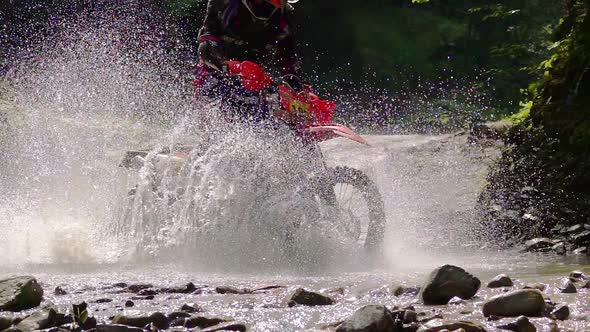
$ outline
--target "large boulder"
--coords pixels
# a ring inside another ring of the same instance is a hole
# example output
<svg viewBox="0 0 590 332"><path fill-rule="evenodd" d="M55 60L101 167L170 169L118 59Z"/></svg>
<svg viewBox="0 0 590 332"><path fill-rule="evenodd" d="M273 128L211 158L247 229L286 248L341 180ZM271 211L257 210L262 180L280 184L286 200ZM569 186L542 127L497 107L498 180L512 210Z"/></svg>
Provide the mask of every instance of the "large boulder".
<svg viewBox="0 0 590 332"><path fill-rule="evenodd" d="M500 294L493 297L483 304L483 313L485 317L492 316L490 315L506 317L529 316L534 317L541 316L545 309L546 304L543 295L539 290L533 289L523 289Z"/></svg>
<svg viewBox="0 0 590 332"><path fill-rule="evenodd" d="M43 290L34 277L26 276L21 276L8 279L0 280L0 311L20 311L36 307L41 303L43 295Z"/></svg>
<svg viewBox="0 0 590 332"><path fill-rule="evenodd" d="M451 265L443 265L432 272L426 282L420 294L421 298L426 305L443 305L448 303L451 298L458 297L465 300L473 297L479 289L481 284L480 280L461 268Z"/></svg>
<svg viewBox="0 0 590 332"><path fill-rule="evenodd" d="M64 315L59 313L53 308L46 308L46 309L32 314L21 321L16 325L16 328L24 332L28 331L32 331L45 329L53 327L58 326L64 321Z"/></svg>
<svg viewBox="0 0 590 332"><path fill-rule="evenodd" d="M391 315L391 313L385 306L377 305L369 305L359 309L348 319L339 326L336 330L338 332L391 332L395 330L395 323Z"/></svg>

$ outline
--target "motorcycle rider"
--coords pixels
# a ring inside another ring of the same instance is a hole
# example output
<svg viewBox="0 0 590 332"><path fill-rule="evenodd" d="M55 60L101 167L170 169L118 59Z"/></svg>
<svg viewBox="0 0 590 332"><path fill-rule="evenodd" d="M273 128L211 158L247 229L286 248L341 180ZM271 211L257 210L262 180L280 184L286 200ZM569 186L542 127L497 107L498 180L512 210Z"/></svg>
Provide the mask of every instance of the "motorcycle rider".
<svg viewBox="0 0 590 332"><path fill-rule="evenodd" d="M250 61L260 64L275 64L280 74L295 89L300 89L301 84L298 78L299 62L296 56L294 40L291 31L291 17L294 9L290 4L299 0L209 0L203 25L199 32L198 39L199 44L198 51L200 59L195 72L195 91L197 98L222 98L228 107L224 110L260 119L267 118L269 114L252 114L262 112L257 109L247 109L241 101L258 96L257 91L247 91L238 79L230 75L240 74L240 65L242 61Z"/></svg>

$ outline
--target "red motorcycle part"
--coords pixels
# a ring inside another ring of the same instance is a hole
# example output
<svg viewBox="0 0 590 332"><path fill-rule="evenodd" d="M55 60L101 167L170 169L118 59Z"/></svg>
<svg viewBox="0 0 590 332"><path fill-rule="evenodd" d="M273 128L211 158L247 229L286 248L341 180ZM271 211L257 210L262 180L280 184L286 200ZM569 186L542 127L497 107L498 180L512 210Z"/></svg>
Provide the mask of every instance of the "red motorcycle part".
<svg viewBox="0 0 590 332"><path fill-rule="evenodd" d="M240 74L242 81L242 83L247 90L254 91L259 91L267 87L273 83L272 79L269 75L265 73L261 66L253 62L247 61L241 62L241 69Z"/></svg>
<svg viewBox="0 0 590 332"><path fill-rule="evenodd" d="M309 118L309 123L300 124L303 126L308 126L312 124L327 124L331 122L334 114L336 103L331 101L322 100L306 86L304 90L300 92L296 92L285 85L279 85L279 91L281 108L285 110L288 113L295 113L302 116L297 116L296 118Z"/></svg>

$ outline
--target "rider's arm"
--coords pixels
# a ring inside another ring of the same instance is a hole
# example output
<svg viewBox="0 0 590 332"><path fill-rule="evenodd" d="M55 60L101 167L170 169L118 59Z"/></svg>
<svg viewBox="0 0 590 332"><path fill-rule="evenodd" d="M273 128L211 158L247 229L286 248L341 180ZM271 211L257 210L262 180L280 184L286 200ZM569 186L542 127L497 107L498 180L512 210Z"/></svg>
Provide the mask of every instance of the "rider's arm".
<svg viewBox="0 0 590 332"><path fill-rule="evenodd" d="M221 39L222 23L219 18L219 13L222 9L223 1L215 0L209 0L207 7L207 10L203 25L199 32L198 41L199 42L198 53L201 60L208 66L217 70L222 71L224 65L228 59L225 55L223 48L223 43Z"/></svg>

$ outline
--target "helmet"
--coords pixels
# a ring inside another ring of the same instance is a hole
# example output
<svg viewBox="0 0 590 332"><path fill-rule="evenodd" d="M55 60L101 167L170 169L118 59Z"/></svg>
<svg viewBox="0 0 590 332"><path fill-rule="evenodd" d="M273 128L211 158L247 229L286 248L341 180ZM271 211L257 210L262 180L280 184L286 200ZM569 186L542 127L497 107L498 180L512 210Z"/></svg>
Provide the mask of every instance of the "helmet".
<svg viewBox="0 0 590 332"><path fill-rule="evenodd" d="M258 8L261 6L252 6L252 0L242 0L242 2L252 15L256 19L265 21L270 19L275 13L278 10L285 12L289 4L295 3L300 0L258 0L257 2L269 4L273 6L264 6L267 8Z"/></svg>

